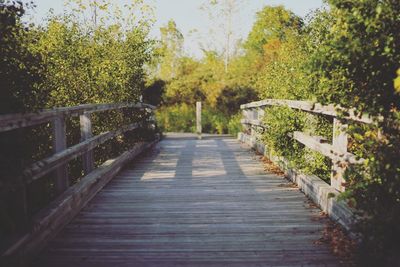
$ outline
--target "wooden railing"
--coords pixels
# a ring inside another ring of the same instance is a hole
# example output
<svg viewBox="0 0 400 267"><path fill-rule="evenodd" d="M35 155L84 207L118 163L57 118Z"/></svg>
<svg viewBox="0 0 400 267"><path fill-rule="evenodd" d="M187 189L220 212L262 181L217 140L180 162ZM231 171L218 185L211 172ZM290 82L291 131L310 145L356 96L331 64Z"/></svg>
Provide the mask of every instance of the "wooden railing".
<svg viewBox="0 0 400 267"><path fill-rule="evenodd" d="M22 204L24 217L28 217L26 192L26 188L33 182L40 179L50 173L54 173L54 182L57 198L47 207L29 219L31 226L31 231L5 252L3 256L10 256L20 252L29 253L36 249L34 244L40 244L38 248L53 235L87 203L112 177L125 163L159 140L159 135L155 136L155 140L148 142L142 141L138 142L128 151L116 158L110 160L95 168L93 149L109 140L128 132L143 127L155 128L155 124L153 112L154 106L142 103L126 103L122 104L93 104L51 109L33 113L0 115L0 133L36 125L51 123L52 127L52 136L48 137L52 140L53 155L29 165L21 172L22 190ZM139 109L147 114L144 124L138 122L122 126L115 130L107 131L93 137L91 113L122 109ZM81 142L67 148L66 135L66 119L74 116L79 116L81 136ZM67 163L82 156L84 177L71 189L67 169Z"/></svg>
<svg viewBox="0 0 400 267"><path fill-rule="evenodd" d="M281 106L316 114L333 117L333 136L331 144L325 138L318 136L312 136L307 133L297 131L291 133L291 137L304 145L308 148L318 152L332 160L331 183L332 187L339 191L344 191L345 189L343 176L345 169L348 164L362 164L364 160L359 158L347 151L348 147L348 137L347 133L348 123L352 121L360 123L372 124L376 122L366 115L362 116L357 116L354 110L347 110L330 105L325 105L304 101L283 100L271 99L264 100L241 105L243 112L242 124L246 127L252 137L256 139L257 133L257 127L267 131L269 130L268 125L264 124L263 118L266 112L264 108L270 106ZM346 124L341 122L346 120Z"/></svg>

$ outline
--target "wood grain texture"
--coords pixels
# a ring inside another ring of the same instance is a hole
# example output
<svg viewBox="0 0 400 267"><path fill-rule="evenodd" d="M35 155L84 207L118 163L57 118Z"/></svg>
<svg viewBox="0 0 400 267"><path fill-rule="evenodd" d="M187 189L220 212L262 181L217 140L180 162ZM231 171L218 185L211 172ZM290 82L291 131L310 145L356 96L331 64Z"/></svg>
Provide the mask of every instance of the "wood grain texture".
<svg viewBox="0 0 400 267"><path fill-rule="evenodd" d="M298 170L294 169L287 159L279 156L269 150L267 145L263 144L261 141L257 141L255 137L243 133L239 133L238 138L241 141L267 157L284 171L287 178L297 185L300 189L330 217L336 222L342 225L351 234L355 222L354 219L355 210L349 207L346 202L337 198L340 192L318 177L314 175L307 175Z"/></svg>
<svg viewBox="0 0 400 267"><path fill-rule="evenodd" d="M90 138L66 149L59 152L51 156L41 160L34 163L23 171L24 179L25 183L29 184L36 180L41 178L45 175L59 166L66 164L70 161L87 152L92 150L98 146L115 137L123 133L137 129L141 126L137 122L129 125L123 126L116 130L110 131L105 132L98 135Z"/></svg>
<svg viewBox="0 0 400 267"><path fill-rule="evenodd" d="M323 141L323 137L317 136L312 136L307 133L296 131L293 134L293 139L294 139L303 144L308 148L312 150L316 151L329 158L333 160L334 163L339 162L343 162L347 164L363 164L364 159L358 157L351 153L346 151L347 149L347 143L345 149L342 148L345 146L338 145L336 141L335 144L330 144Z"/></svg>
<svg viewBox="0 0 400 267"><path fill-rule="evenodd" d="M151 142L138 142L133 147L116 158L108 160L101 165L89 174L84 177L77 183L70 187L47 206L34 215L32 219L32 227L31 231L23 236L3 253L0 258L0 266L26 266L26 263L35 255L66 226L91 199L112 179L118 174L123 167L141 153L146 150L159 141L158 135L155 140Z"/></svg>
<svg viewBox="0 0 400 267"><path fill-rule="evenodd" d="M332 104L326 105L321 104L308 101L289 100L275 99L266 99L259 101L253 102L241 105L241 109L260 108L270 106L283 106L308 112L312 113L321 114L334 117L341 117L344 119L368 124L372 124L377 123L367 114L359 115L354 108L350 109L346 109ZM377 121L383 121L384 117L379 117Z"/></svg>
<svg viewBox="0 0 400 267"><path fill-rule="evenodd" d="M320 217L320 210L309 205L307 199L298 189L288 186L288 182L281 177L265 172L256 155L240 145L238 141L228 138L213 138L205 136L202 140L196 140L196 135L175 136L162 141L144 157L131 163L97 194L75 218L42 252L33 263L33 266L209 266L337 266L339 262L325 245L317 245L313 242L318 240L324 227L324 219Z"/></svg>
<svg viewBox="0 0 400 267"><path fill-rule="evenodd" d="M96 112L100 112L117 109L128 108L139 108L150 109L152 110L156 108L149 104L141 103L116 103L112 104L86 104L70 107L63 107L51 109L43 110L38 112L28 113L18 113L12 114L0 115L0 132L10 131L16 129L37 125L41 124L46 123L60 116L68 117L81 115L85 112L92 113Z"/></svg>

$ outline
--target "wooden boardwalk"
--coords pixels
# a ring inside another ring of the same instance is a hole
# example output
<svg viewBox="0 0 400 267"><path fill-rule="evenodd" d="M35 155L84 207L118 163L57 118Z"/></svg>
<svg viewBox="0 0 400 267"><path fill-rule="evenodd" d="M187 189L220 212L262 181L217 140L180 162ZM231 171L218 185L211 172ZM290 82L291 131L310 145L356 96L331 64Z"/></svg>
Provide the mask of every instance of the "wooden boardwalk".
<svg viewBox="0 0 400 267"><path fill-rule="evenodd" d="M241 266L245 267L258 266L339 266L338 260L332 255L327 246L314 244L321 236L321 231L324 227L324 219L320 218L318 209L310 206L305 196L295 188L289 186L287 181L271 173L265 173L263 166L254 154L235 140L230 138L207 138L199 140L183 135L173 135L159 143L153 150L136 162L131 164L107 185L49 245L34 262L33 266L94 266L98 267L105 266Z"/></svg>

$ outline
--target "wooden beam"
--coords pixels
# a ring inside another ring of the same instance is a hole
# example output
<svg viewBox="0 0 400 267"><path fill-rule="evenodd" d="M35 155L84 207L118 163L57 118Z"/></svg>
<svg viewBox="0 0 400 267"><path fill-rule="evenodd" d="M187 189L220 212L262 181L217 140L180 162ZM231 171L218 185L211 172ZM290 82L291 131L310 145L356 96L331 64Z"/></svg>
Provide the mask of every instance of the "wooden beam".
<svg viewBox="0 0 400 267"><path fill-rule="evenodd" d="M156 140L149 142L142 142L135 144L133 148L125 152L117 158L108 160L88 175L82 178L80 182L72 186L59 196L48 206L35 215L33 219L33 225L32 230L4 252L1 256L3 258L19 258L27 263L50 240L68 223L121 169L125 164L159 141L159 135Z"/></svg>
<svg viewBox="0 0 400 267"><path fill-rule="evenodd" d="M42 177L48 173L52 171L58 167L65 164L71 160L76 158L88 151L92 150L99 145L125 132L133 130L139 127L139 123L134 123L129 125L125 126L113 131L108 131L94 137L92 137L83 142L68 148L45 159L36 162L23 171L23 174L25 178L25 183L28 184Z"/></svg>
<svg viewBox="0 0 400 267"><path fill-rule="evenodd" d="M82 114L85 112L91 113L96 112L101 112L115 109L130 108L146 108L155 109L155 106L143 103L122 103L118 104L88 104L71 107L66 107L50 109L37 112L29 113L22 113L14 114L0 115L0 132L3 132L12 130L41 124L46 123L60 116L68 117L69 116L77 116Z"/></svg>
<svg viewBox="0 0 400 267"><path fill-rule="evenodd" d="M334 118L333 125L333 132L332 145L334 149L340 153L346 154L348 145L348 136L347 131L348 125L341 123L339 119ZM345 183L344 177L344 173L346 169L346 165L339 161L333 160L332 163L331 182L331 186L340 191L343 192L345 191L344 183Z"/></svg>
<svg viewBox="0 0 400 267"><path fill-rule="evenodd" d="M80 115L80 122L81 138L81 142L85 141L91 138L92 138L92 128L91 117L90 113L84 112L84 114ZM91 172L94 168L94 161L93 152L92 150L88 150L88 151L84 153L82 157L84 174L87 174Z"/></svg>
<svg viewBox="0 0 400 267"><path fill-rule="evenodd" d="M311 136L303 132L295 131L293 134L293 138L303 144L307 147L322 154L327 157L337 162L343 162L351 164L362 164L365 159L359 159L351 153L347 152L343 152L335 149L335 147L327 143L321 142L322 137L315 136Z"/></svg>
<svg viewBox="0 0 400 267"><path fill-rule="evenodd" d="M241 122L242 124L251 125L263 128L268 128L268 126L264 124L259 120L258 120L242 119Z"/></svg>
<svg viewBox="0 0 400 267"><path fill-rule="evenodd" d="M342 117L345 119L368 124L372 124L376 122L369 116L365 114L361 116L357 115L355 109L351 109L347 110L338 106L332 104L328 105L324 105L308 101L283 100L275 99L267 99L259 101L249 103L247 104L241 105L241 109L248 109L261 107L272 106L285 106L291 108L300 110L312 113L320 114L334 117L338 117L341 113L345 114L349 114ZM377 120L379 121L383 120L383 117L381 117Z"/></svg>
<svg viewBox="0 0 400 267"><path fill-rule="evenodd" d="M198 135L198 139L201 139L202 129L201 113L202 107L202 103L200 102L196 102L196 130Z"/></svg>
<svg viewBox="0 0 400 267"><path fill-rule="evenodd" d="M67 148L66 141L66 127L65 120L64 116L57 116L53 121L53 152L58 153L63 151ZM69 185L69 181L67 168L67 164L64 164L57 167L55 171L55 189L58 195L67 189Z"/></svg>

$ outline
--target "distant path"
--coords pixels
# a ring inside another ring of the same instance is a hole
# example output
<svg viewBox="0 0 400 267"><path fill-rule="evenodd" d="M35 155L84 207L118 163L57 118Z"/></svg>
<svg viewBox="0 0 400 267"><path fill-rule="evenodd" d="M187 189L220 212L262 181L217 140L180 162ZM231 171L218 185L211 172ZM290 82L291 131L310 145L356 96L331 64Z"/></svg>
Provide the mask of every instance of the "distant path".
<svg viewBox="0 0 400 267"><path fill-rule="evenodd" d="M255 266L338 266L338 262L325 245L315 245L314 241L319 240L325 221L319 217L319 210L310 206L305 196L295 188L289 187L287 181L271 173L265 173L262 164L256 159L254 154L234 139L226 137L207 136L202 140L196 140L193 135L183 134L174 134L162 141L147 155L130 165L105 187L47 248L36 261L36 266L82 266L87 267L116 266L221 266L225 267L238 266L248 267Z"/></svg>

